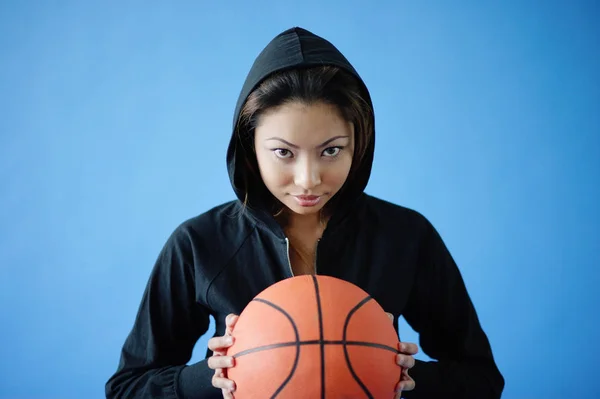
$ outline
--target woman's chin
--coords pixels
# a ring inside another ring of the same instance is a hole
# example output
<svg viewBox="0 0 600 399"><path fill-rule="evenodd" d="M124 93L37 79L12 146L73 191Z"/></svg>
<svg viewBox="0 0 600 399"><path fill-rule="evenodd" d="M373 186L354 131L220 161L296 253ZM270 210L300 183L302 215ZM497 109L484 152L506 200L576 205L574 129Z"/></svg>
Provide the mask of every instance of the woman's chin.
<svg viewBox="0 0 600 399"><path fill-rule="evenodd" d="M286 201L285 205L295 214L305 216L317 214L321 211L325 203L319 203L315 205L309 206L304 206L300 205L294 200L290 201Z"/></svg>

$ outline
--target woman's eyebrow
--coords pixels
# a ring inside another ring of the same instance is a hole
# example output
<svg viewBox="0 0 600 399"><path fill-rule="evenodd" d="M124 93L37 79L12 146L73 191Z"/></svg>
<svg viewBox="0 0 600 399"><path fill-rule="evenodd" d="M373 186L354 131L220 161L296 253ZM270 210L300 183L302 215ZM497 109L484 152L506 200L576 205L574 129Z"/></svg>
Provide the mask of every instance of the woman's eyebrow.
<svg viewBox="0 0 600 399"><path fill-rule="evenodd" d="M321 148L326 146L332 142L338 139L343 138L349 138L349 136L347 135L339 135L331 138L327 140L318 146L318 148ZM293 148L299 149L298 148L300 147L298 146L278 137L271 137L265 140L268 141L274 140L279 141Z"/></svg>
<svg viewBox="0 0 600 399"><path fill-rule="evenodd" d="M349 138L349 136L347 135L340 135L333 137L327 140L318 147L321 148L326 146L332 142L338 139L343 138Z"/></svg>

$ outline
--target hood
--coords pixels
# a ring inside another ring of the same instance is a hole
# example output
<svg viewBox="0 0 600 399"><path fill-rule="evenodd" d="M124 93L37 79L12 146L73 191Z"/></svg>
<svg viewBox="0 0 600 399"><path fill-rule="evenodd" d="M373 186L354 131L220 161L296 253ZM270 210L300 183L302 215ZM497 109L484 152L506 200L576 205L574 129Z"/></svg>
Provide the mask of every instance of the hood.
<svg viewBox="0 0 600 399"><path fill-rule="evenodd" d="M227 167L231 183L235 193L240 201L244 201L247 189L239 174L239 168L244 168L243 157L243 149L236 136L236 128L239 115L248 96L262 81L270 75L281 70L317 66L329 65L341 68L357 78L363 89L363 95L369 106L373 109L371 98L367 88L362 79L354 68L341 52L331 43L325 39L303 28L295 27L282 32L272 39L260 53L255 60L246 78L238 99L234 113L232 134L227 153ZM370 176L374 151L374 133L373 139L368 147L360 169L358 169L354 179L347 181L343 189L343 203L352 202L361 195L366 187Z"/></svg>

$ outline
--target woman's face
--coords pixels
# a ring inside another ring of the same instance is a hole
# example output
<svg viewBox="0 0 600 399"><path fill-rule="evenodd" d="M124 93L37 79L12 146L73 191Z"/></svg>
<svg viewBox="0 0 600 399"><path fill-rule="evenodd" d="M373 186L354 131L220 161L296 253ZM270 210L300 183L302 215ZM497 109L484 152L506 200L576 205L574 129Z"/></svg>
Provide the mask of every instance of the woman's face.
<svg viewBox="0 0 600 399"><path fill-rule="evenodd" d="M267 111L260 118L255 131L255 142L256 154L261 177L272 195L296 214L307 215L319 212L332 197L340 190L348 176L352 162L354 149L354 128L352 124L343 119L335 106L322 103L307 105L295 101Z"/></svg>

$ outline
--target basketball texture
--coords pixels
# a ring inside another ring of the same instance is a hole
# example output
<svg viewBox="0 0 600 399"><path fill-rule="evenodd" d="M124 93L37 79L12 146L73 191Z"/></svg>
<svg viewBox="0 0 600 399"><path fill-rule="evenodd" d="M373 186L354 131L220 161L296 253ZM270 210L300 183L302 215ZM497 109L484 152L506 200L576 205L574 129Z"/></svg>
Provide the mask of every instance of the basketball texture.
<svg viewBox="0 0 600 399"><path fill-rule="evenodd" d="M340 279L320 275L314 276L298 276L283 280L269 287L255 297L241 313L232 333L235 339L227 354L234 357L235 365L227 370L227 377L236 383L235 399L264 399L268 398L289 399L328 399L393 398L395 388L401 376L401 368L395 362L399 339L393 325L379 304L364 291L355 285Z"/></svg>

